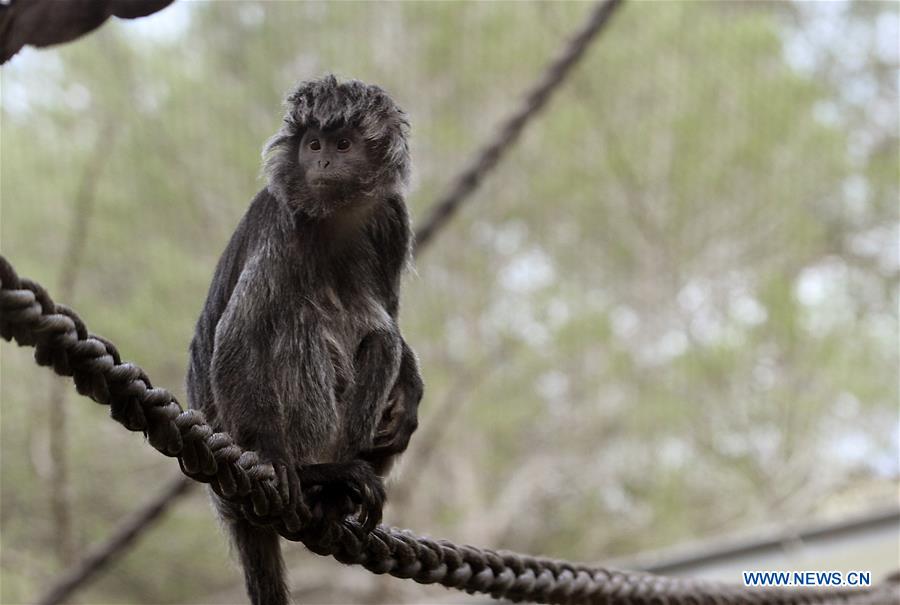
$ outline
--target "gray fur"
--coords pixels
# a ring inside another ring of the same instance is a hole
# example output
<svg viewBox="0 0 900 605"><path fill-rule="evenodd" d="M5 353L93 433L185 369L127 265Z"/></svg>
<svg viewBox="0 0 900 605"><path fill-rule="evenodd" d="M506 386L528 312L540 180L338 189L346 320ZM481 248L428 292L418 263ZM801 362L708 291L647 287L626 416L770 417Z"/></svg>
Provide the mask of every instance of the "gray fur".
<svg viewBox="0 0 900 605"><path fill-rule="evenodd" d="M227 432L243 447L257 451L283 477L303 480L304 500L315 514L335 518L355 510L369 529L380 519L384 493L381 481L396 456L404 451L417 424L417 410L423 387L415 356L401 337L397 323L400 276L410 257L411 229L402 191L409 169L407 118L382 89L355 81L340 83L331 75L302 84L288 97L284 126L264 147L267 187L256 195L219 261L191 346L187 385L191 407L202 409L216 428ZM218 511L230 529L244 567L247 588L254 605L281 605L288 601L278 543L271 531L249 526L231 504L216 499ZM325 193L306 180L309 167L301 161L300 142L308 128L327 129L339 126L356 128L367 146L354 150L365 163L363 173ZM286 495L296 504L301 498L299 492Z"/></svg>

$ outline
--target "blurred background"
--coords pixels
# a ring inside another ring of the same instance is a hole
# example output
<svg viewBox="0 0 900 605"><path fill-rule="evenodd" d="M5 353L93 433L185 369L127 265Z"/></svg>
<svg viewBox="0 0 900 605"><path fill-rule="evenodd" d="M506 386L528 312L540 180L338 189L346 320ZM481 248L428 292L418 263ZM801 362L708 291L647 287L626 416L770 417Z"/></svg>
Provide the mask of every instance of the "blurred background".
<svg viewBox="0 0 900 605"><path fill-rule="evenodd" d="M896 3L668 3L627 3L515 148L417 261L417 272L406 277L401 317L404 333L419 355L427 386L418 433L390 489L386 522L450 540L587 561L639 561L650 552L713 543L897 509L900 470L898 455L898 87L900 8ZM421 218L593 7L586 3L278 3L181 1L144 20L110 22L84 39L48 50L25 49L2 68L1 194L2 250L22 274L38 280L183 402L186 352L216 260L252 196L259 188L260 146L280 125L282 96L296 81L330 72L383 85L412 116L414 173L409 200L414 219ZM108 410L76 395L70 383L33 364L31 350L2 344L0 602L30 603L68 566L178 473L177 465L107 418ZM73 600L79 603L244 603L243 587L202 489L194 488L124 556ZM347 568L288 543L285 551L298 601L310 603L462 602L466 596ZM891 531L885 556L842 549L847 564L879 572L898 566L896 531ZM809 549L804 568L836 568L823 550Z"/></svg>

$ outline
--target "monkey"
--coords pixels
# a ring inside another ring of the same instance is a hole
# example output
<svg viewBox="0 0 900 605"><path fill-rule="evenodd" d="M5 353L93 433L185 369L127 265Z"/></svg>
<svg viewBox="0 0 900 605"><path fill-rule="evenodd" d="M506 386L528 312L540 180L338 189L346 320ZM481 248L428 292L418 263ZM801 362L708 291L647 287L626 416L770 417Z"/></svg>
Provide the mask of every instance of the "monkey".
<svg viewBox="0 0 900 605"><path fill-rule="evenodd" d="M380 522L385 496L383 480L417 428L417 410L424 388L416 356L398 329L400 276L411 262L412 234L404 194L410 171L408 116L381 87L329 75L300 83L287 97L282 126L263 146L264 187L254 197L219 260L189 350L187 388L190 407L201 410L215 429L226 432L242 447L253 451L273 466L285 499L293 506L307 506L313 518L340 518L354 513L366 531ZM213 502L242 564L247 592L253 605L282 605L290 602L278 535L272 528L250 523L235 505L212 494Z"/></svg>

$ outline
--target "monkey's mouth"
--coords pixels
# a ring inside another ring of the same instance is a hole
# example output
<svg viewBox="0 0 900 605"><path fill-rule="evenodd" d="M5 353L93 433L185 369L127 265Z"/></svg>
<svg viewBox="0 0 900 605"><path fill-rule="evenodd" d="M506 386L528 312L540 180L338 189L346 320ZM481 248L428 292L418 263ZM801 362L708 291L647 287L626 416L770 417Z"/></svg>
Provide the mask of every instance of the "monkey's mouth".
<svg viewBox="0 0 900 605"><path fill-rule="evenodd" d="M347 179L323 177L319 177L308 180L308 184L311 190L318 196L326 198L345 198L359 192L359 188L358 184L352 182L348 182Z"/></svg>
<svg viewBox="0 0 900 605"><path fill-rule="evenodd" d="M313 173L315 174L307 175L307 181L310 186L314 188L330 188L339 187L346 184L347 180L337 175L329 174Z"/></svg>
<svg viewBox="0 0 900 605"><path fill-rule="evenodd" d="M342 184L341 180L333 178L324 177L321 177L308 180L310 186L315 189L327 189L340 188Z"/></svg>

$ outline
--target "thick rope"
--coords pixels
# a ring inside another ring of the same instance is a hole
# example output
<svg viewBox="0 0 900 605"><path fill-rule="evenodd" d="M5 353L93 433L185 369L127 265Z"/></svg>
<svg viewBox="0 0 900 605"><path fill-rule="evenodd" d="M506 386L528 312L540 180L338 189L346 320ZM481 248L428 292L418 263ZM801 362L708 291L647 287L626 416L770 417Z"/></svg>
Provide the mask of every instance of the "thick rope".
<svg viewBox="0 0 900 605"><path fill-rule="evenodd" d="M227 434L214 432L197 410L184 410L169 391L154 387L143 369L122 360L114 344L90 333L75 311L54 302L39 283L19 277L7 259L0 254L0 338L35 348L35 361L73 379L78 392L110 407L112 418L130 430L143 432L152 446L167 456L176 457L185 475L208 484L219 496L240 504L249 519L272 526L286 539L302 542L315 553L332 556L342 563L361 565L370 571L502 598L543 603L594 603L610 605L661 604L741 604L852 603L851 597L879 599L876 589L747 589L743 587L607 569L501 551L495 551L416 536L408 531L380 526L368 535L350 518L338 523L310 524L300 510L285 509L272 465L262 463L254 452L241 450ZM883 603L891 602L886 593Z"/></svg>
<svg viewBox="0 0 900 605"><path fill-rule="evenodd" d="M495 137L481 148L466 167L453 181L446 194L435 203L430 212L420 224L416 237L417 246L424 246L459 208L486 176L512 147L529 121L537 115L573 68L582 58L592 42L608 23L615 10L621 5L621 0L607 0L597 4L582 27L570 39L558 56L546 67L541 76L526 94L521 104L500 126Z"/></svg>

